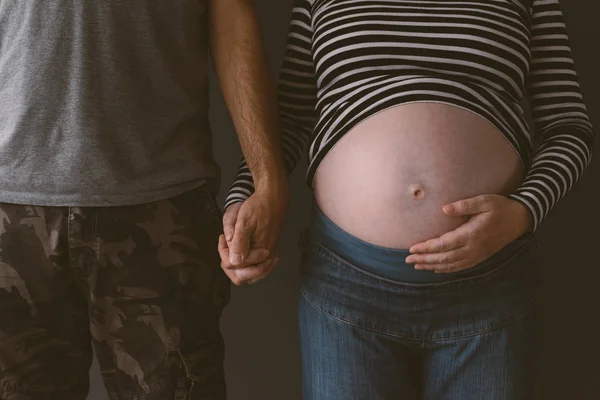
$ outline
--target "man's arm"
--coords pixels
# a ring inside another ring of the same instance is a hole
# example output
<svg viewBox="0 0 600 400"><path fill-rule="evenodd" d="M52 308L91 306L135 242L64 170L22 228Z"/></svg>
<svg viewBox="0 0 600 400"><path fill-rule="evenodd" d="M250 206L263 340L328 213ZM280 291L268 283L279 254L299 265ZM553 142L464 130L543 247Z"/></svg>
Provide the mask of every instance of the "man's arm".
<svg viewBox="0 0 600 400"><path fill-rule="evenodd" d="M250 246L264 248L273 253L277 237L280 230L287 201L287 180L284 169L279 130L274 81L262 43L260 31L252 0L210 0L210 47L214 65L222 92L236 130L244 156L252 173L256 191L239 211L234 232L225 232L230 251L232 264L241 264L248 253Z"/></svg>
<svg viewBox="0 0 600 400"><path fill-rule="evenodd" d="M277 113L274 81L262 43L260 31L252 0L211 0L210 13L210 48L220 87L229 110L245 157L252 173L257 191L271 191L285 180Z"/></svg>

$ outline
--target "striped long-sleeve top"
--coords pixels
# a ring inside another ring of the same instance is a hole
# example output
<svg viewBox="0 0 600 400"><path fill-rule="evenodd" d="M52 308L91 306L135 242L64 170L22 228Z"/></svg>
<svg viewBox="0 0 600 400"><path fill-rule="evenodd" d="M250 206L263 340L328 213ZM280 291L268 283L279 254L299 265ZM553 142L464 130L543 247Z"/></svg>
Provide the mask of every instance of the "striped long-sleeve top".
<svg viewBox="0 0 600 400"><path fill-rule="evenodd" d="M295 0L278 87L279 108L286 168L290 173L308 148L307 184L312 185L316 169L335 143L357 124L379 111L402 104L423 101L445 103L470 110L493 124L516 150L527 169L525 181L510 197L526 206L532 214L535 229L552 208L570 189L580 177L591 160L593 131L582 97L559 0ZM237 177L229 193L226 206L249 197L253 192L252 174L243 160ZM533 123L531 130L521 103L529 99Z"/></svg>

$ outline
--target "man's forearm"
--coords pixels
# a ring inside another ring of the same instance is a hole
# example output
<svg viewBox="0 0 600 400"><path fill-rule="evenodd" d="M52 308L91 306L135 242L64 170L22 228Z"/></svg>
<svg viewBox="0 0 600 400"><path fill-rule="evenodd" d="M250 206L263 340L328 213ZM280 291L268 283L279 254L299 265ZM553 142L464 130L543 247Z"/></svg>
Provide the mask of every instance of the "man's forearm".
<svg viewBox="0 0 600 400"><path fill-rule="evenodd" d="M210 23L211 51L213 61L223 95L235 127L245 158L252 173L257 191L278 185L285 178L281 148L274 83L262 42L259 27L252 0L211 0Z"/></svg>

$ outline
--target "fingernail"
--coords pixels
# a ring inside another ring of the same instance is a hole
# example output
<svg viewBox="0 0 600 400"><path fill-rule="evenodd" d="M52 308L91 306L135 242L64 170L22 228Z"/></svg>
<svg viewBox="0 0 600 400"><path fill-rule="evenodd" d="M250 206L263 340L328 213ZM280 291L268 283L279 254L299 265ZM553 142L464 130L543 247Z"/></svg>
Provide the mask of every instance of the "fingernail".
<svg viewBox="0 0 600 400"><path fill-rule="evenodd" d="M243 259L241 255L237 253L232 253L230 256L230 262L235 265L240 264L242 263Z"/></svg>
<svg viewBox="0 0 600 400"><path fill-rule="evenodd" d="M225 236L227 241L231 241L231 240L233 236L233 232L231 230L227 230L225 233Z"/></svg>

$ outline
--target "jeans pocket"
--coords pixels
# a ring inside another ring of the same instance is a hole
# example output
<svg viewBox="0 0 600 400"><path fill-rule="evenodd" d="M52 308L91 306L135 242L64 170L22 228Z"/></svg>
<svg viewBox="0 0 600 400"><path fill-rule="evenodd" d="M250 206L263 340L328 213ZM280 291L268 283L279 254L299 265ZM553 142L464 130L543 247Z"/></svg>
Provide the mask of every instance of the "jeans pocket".
<svg viewBox="0 0 600 400"><path fill-rule="evenodd" d="M180 345L177 350L181 359L183 367L183 372L190 382L184 386L189 387L188 397L185 400L216 399L225 399L224 353L224 341L218 329L218 322L214 328L204 329L195 335L187 338Z"/></svg>
<svg viewBox="0 0 600 400"><path fill-rule="evenodd" d="M220 338L215 338L208 340L197 340L192 347L185 347L178 350L184 366L186 374L190 379L198 383L217 382L222 382L224 378L223 368L224 364L224 351L223 340Z"/></svg>
<svg viewBox="0 0 600 400"><path fill-rule="evenodd" d="M213 192L213 190L208 186L210 185L204 185L201 189L204 191L207 196L207 203L209 208L211 212L218 216L221 221L223 216L223 211L222 207L220 207L217 201L217 194Z"/></svg>
<svg viewBox="0 0 600 400"><path fill-rule="evenodd" d="M207 183L193 191L193 197L191 195L192 207L196 208L200 207L202 213L211 225L215 227L216 233L221 234L223 231L222 227L223 211L218 204L216 195Z"/></svg>

